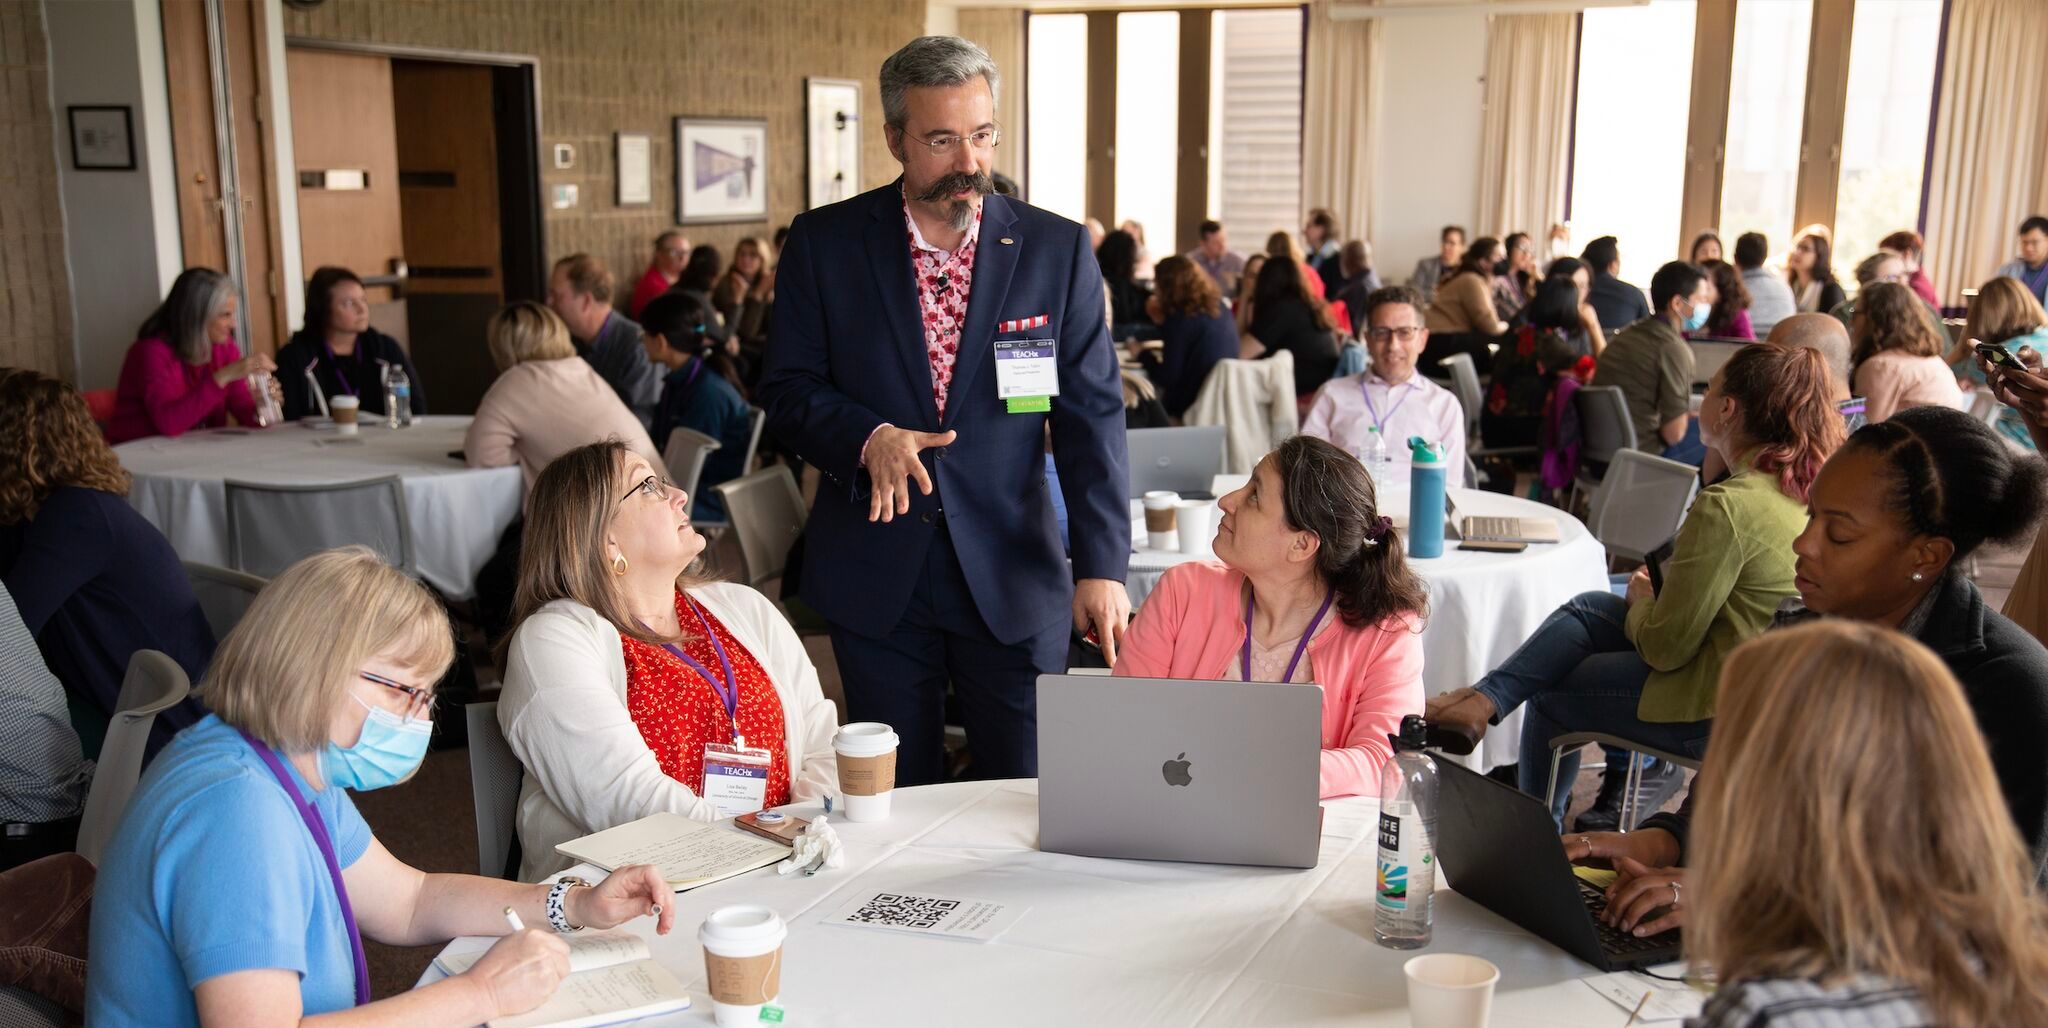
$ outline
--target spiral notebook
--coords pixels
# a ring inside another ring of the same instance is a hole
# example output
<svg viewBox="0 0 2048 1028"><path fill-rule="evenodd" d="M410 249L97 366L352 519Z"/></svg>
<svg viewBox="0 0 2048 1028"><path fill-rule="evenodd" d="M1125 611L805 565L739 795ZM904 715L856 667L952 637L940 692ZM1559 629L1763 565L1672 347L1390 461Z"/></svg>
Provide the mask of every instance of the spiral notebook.
<svg viewBox="0 0 2048 1028"><path fill-rule="evenodd" d="M653 959L647 941L628 932L612 931L563 936L570 948L570 973L553 997L531 1012L489 1021L490 1028L589 1028L620 1023L688 1009L692 1003L686 986ZM489 938L468 938L453 943L434 961L438 968L452 976L469 970L497 940Z"/></svg>

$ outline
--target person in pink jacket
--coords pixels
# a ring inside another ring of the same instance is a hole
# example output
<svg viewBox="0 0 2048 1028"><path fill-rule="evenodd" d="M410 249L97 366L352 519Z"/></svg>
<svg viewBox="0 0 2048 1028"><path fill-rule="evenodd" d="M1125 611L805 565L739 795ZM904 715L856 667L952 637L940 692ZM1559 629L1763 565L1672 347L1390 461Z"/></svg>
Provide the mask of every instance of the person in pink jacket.
<svg viewBox="0 0 2048 1028"><path fill-rule="evenodd" d="M1423 649L1420 633L1427 606L1426 585L1407 566L1402 542L1390 519L1379 514L1369 474L1357 459L1322 439L1296 435L1260 461L1248 485L1224 497L1214 548L1220 560L1183 563L1166 572L1125 636L1113 673L1127 677L1315 683L1323 687L1321 796L1378 795L1381 769L1403 715L1423 713Z"/></svg>
<svg viewBox="0 0 2048 1028"><path fill-rule="evenodd" d="M207 268L189 268L178 276L165 300L138 329L138 339L128 350L118 379L115 406L105 434L115 444L150 436L176 436L193 429L225 426L230 412L241 425L256 425L256 407L246 379L252 373L274 371L272 359L263 353L244 356L233 338L237 300L234 285L227 276ZM281 396L273 379L273 397Z"/></svg>

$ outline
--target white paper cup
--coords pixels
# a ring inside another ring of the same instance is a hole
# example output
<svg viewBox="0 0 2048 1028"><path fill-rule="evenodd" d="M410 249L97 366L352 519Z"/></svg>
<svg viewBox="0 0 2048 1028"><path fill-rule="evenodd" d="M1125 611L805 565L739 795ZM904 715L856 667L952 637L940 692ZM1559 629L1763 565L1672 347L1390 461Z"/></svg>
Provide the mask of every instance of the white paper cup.
<svg viewBox="0 0 2048 1028"><path fill-rule="evenodd" d="M1457 954L1429 954L1410 959L1404 965L1411 1022L1414 1028L1484 1028L1488 1023L1493 994L1500 975L1495 965L1481 958Z"/></svg>
<svg viewBox="0 0 2048 1028"><path fill-rule="evenodd" d="M1144 515L1148 533L1148 546L1154 550L1168 550L1176 544L1176 517L1181 498L1176 492L1163 490L1146 492L1143 497Z"/></svg>
<svg viewBox="0 0 2048 1028"><path fill-rule="evenodd" d="M700 928L699 939L704 951L707 974L707 990L711 996L715 1022L723 1028L747 1028L758 1023L761 1006L778 998L782 951L788 928L775 912L763 906L738 905L719 908L708 915Z"/></svg>
<svg viewBox="0 0 2048 1028"><path fill-rule="evenodd" d="M1213 501L1201 500L1183 500L1178 505L1176 513L1176 533L1180 552L1195 557L1213 556L1212 545L1215 533L1215 518L1217 507Z"/></svg>
<svg viewBox="0 0 2048 1028"><path fill-rule="evenodd" d="M851 822L872 822L885 820L889 817L896 772L896 755L900 739L889 725L877 722L855 722L842 726L835 735L833 744L837 760L843 816Z"/></svg>
<svg viewBox="0 0 2048 1028"><path fill-rule="evenodd" d="M330 413L339 435L354 435L359 431L358 420L360 402L357 397L346 395L333 397L329 401Z"/></svg>

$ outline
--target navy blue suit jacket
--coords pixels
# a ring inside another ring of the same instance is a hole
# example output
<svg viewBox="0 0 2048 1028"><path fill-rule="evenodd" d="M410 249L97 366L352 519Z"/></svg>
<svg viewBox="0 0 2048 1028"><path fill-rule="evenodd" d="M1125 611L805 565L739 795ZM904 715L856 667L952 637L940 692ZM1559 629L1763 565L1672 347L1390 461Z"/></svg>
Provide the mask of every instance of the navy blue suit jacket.
<svg viewBox="0 0 2048 1028"><path fill-rule="evenodd" d="M778 266L772 334L757 394L772 433L826 475L808 524L802 597L826 618L858 634L879 639L893 630L905 611L943 517L980 614L997 640L1014 645L1071 615L1073 581L1086 578L1125 580L1130 540L1124 413L1118 367L1106 327L1102 278L1082 226L1000 195L985 197L967 313L943 420L936 409L899 182L796 218ZM868 521L869 478L860 465L862 449L874 429L886 423L912 431L958 431L955 443L920 455L934 480L934 494L923 497L912 485L910 512L886 523ZM998 338L1056 338L1060 391L1047 414L1010 414L997 395L992 345ZM1047 421L1073 539L1069 569L1043 475L1044 432ZM1047 316L1044 328L999 334L999 322Z"/></svg>

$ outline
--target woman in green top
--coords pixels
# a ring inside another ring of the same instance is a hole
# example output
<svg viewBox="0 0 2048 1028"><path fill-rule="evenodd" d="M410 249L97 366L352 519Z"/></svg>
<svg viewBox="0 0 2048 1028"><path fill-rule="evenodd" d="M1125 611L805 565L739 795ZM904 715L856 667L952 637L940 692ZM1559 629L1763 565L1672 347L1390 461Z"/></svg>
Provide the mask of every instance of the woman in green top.
<svg viewBox="0 0 2048 1028"><path fill-rule="evenodd" d="M1549 772L1549 740L1570 731L1599 731L1695 758L1705 752L1721 662L1727 653L1765 628L1782 600L1795 594L1792 543L1804 525L1807 490L1825 460L1846 437L1823 358L1815 350L1758 344L1739 350L1713 377L1700 412L1702 439L1725 459L1733 474L1699 493L1663 567L1662 590L1654 592L1645 570L1629 579L1626 599L1605 591L1581 594L1555 611L1509 659L1473 687L1435 697L1428 705L1429 719L1475 743L1487 727L1526 702L1520 749L1520 786L1540 795ZM1564 757L1552 809L1559 822L1578 766L1576 755Z"/></svg>

